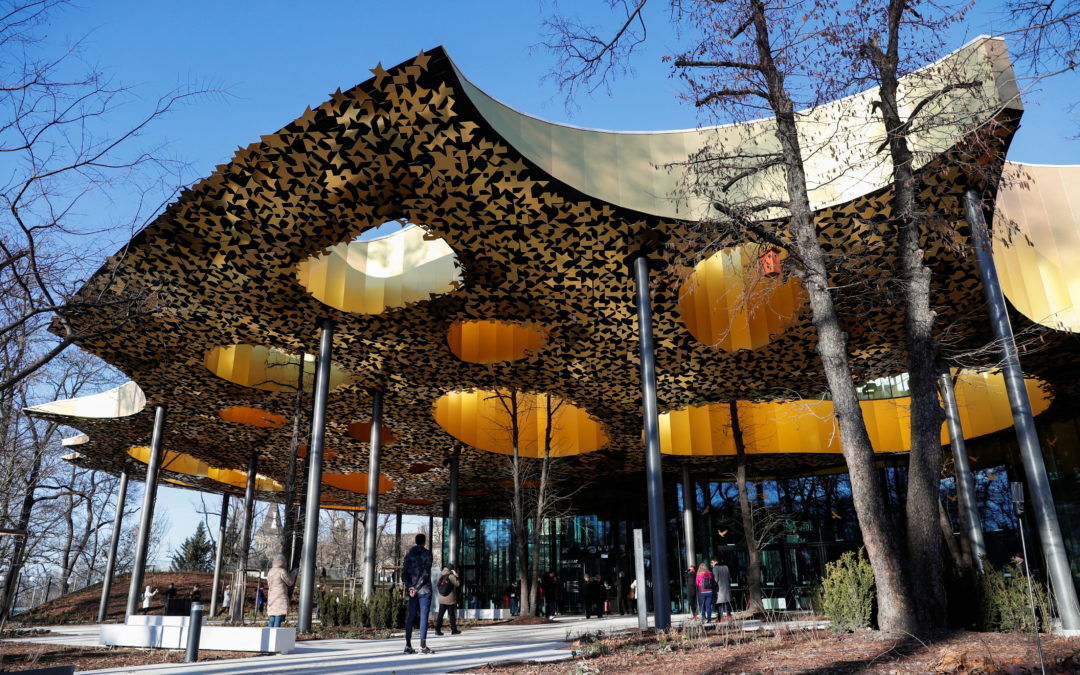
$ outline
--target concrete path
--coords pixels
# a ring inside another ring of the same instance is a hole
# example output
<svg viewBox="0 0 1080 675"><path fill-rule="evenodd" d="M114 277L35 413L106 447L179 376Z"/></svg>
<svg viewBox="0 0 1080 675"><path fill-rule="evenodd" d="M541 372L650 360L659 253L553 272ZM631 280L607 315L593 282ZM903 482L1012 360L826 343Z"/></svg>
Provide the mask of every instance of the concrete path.
<svg viewBox="0 0 1080 675"><path fill-rule="evenodd" d="M207 675L241 675L286 674L290 675L443 674L507 660L554 661L572 658L569 641L589 632L626 630L637 626L637 619L633 616L586 620L579 616L557 617L556 623L527 626L496 625L474 628L459 635L438 637L429 632L429 646L437 652L432 655L403 655L404 636L385 640L325 640L298 642L296 651L291 654L186 664L148 665L128 668L81 671L87 673L136 673L150 675L177 675L184 673ZM98 626L49 627L64 636L22 638L18 641L97 647ZM739 626L746 631L773 627L754 620ZM790 628L810 627L814 622L783 622ZM675 615L672 621L680 623L688 619L688 615ZM414 634L414 648L419 646L418 636Z"/></svg>

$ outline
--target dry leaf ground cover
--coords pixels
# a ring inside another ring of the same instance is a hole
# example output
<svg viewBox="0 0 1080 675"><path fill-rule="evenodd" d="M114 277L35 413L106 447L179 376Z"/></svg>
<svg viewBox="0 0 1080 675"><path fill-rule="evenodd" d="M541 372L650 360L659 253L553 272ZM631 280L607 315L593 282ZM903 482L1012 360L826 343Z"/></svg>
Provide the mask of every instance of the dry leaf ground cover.
<svg viewBox="0 0 1080 675"><path fill-rule="evenodd" d="M665 634L635 631L609 636L586 635L574 640L574 661L547 664L505 663L467 672L595 675L622 674L661 675L780 674L872 673L886 675L916 673L1018 674L1039 672L1038 657L1031 634L949 633L931 641L885 639L877 632L837 634L826 631L799 631L765 635L731 630L693 627L687 630ZM1042 635L1048 673L1080 673L1080 639Z"/></svg>

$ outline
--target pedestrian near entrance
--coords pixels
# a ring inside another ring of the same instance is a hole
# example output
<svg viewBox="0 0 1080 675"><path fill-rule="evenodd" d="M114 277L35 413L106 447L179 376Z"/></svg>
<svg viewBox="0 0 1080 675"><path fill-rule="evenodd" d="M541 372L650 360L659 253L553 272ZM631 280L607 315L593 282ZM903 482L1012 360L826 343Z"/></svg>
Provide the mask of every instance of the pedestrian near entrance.
<svg viewBox="0 0 1080 675"><path fill-rule="evenodd" d="M443 566L436 588L438 595L438 612L435 625L435 635L442 636L442 626L444 613L448 615L452 635L460 634L456 621L456 607L458 590L460 583L456 570L448 566Z"/></svg>
<svg viewBox="0 0 1080 675"><path fill-rule="evenodd" d="M715 582L712 574L708 566L704 563L700 563L696 577L696 588L698 596L699 610L702 620L707 622L711 620L711 610L713 602L715 586Z"/></svg>
<svg viewBox="0 0 1080 675"><path fill-rule="evenodd" d="M158 595L158 588L151 589L151 586L147 585L143 593L143 597L142 608L145 610L150 608L151 602L154 596Z"/></svg>
<svg viewBox="0 0 1080 675"><path fill-rule="evenodd" d="M592 577L585 575L585 606L586 619L589 619L594 614L600 619L603 615L603 601L602 594L603 588L598 575Z"/></svg>
<svg viewBox="0 0 1080 675"><path fill-rule="evenodd" d="M732 617L731 604L732 598L731 594L730 571L726 564L715 555L711 560L715 589L715 601L717 619L721 620L722 612L726 611L726 616L729 621Z"/></svg>
<svg viewBox="0 0 1080 675"><path fill-rule="evenodd" d="M425 547L426 536L421 533L416 535L414 545L404 558L402 566L402 576L408 598L405 638L406 639L405 654L414 654L418 652L412 647L411 641L414 622L420 617L420 653L425 654L435 653L426 645L427 623L432 597L431 571L432 563L432 553Z"/></svg>
<svg viewBox="0 0 1080 675"><path fill-rule="evenodd" d="M290 573L285 571L285 559L283 555L277 555L273 561L271 570L267 574L268 593L267 612L269 617L268 626L273 628L282 627L289 605L289 589L295 584L297 569Z"/></svg>
<svg viewBox="0 0 1080 675"><path fill-rule="evenodd" d="M510 612L512 617L517 617L520 613L520 582L517 580L513 580L508 586L505 593L509 600L510 604Z"/></svg>
<svg viewBox="0 0 1080 675"><path fill-rule="evenodd" d="M692 618L696 619L698 615L697 584L697 571L693 564L690 564L685 574L685 590L688 606L688 611L692 614Z"/></svg>
<svg viewBox="0 0 1080 675"><path fill-rule="evenodd" d="M231 586L226 586L223 592L223 596L221 605L220 612L221 613L227 614L229 610L231 601Z"/></svg>

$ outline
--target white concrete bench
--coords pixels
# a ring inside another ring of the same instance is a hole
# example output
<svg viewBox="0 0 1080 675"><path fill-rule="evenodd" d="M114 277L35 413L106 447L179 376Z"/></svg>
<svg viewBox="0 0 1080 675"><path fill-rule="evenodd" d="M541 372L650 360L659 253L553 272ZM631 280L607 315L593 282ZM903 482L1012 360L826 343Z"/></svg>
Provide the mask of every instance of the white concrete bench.
<svg viewBox="0 0 1080 675"><path fill-rule="evenodd" d="M189 617L140 616L130 616L125 624L101 624L99 644L113 646L185 649L187 644ZM199 649L214 650L289 653L295 649L295 628L271 628L263 626L208 626L204 624L200 632Z"/></svg>
<svg viewBox="0 0 1080 675"><path fill-rule="evenodd" d="M489 620L494 620L510 618L510 613L509 609L502 608L472 609L463 609L459 608L457 611L457 618L462 619ZM436 616L436 612L433 611L431 615Z"/></svg>

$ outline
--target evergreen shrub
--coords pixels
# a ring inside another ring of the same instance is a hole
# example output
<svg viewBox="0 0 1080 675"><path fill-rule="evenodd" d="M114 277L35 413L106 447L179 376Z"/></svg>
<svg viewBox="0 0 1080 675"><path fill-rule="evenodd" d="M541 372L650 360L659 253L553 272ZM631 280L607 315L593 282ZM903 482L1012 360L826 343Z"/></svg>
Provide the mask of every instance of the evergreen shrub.
<svg viewBox="0 0 1080 675"><path fill-rule="evenodd" d="M842 555L837 561L827 564L821 584L821 604L823 612L830 621L832 630L843 631L851 631L870 628L874 605L874 579L872 569L863 549L856 551L850 551Z"/></svg>
<svg viewBox="0 0 1080 675"><path fill-rule="evenodd" d="M980 623L983 630L999 632L1028 632L1032 630L1033 619L1028 587L1028 580L1021 565L1015 563L1007 565L1001 570L996 570L984 559L984 570L979 576ZM1050 624L1049 604L1045 588L1037 580L1031 579L1039 631L1047 631Z"/></svg>

